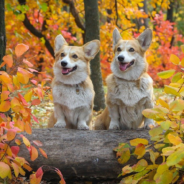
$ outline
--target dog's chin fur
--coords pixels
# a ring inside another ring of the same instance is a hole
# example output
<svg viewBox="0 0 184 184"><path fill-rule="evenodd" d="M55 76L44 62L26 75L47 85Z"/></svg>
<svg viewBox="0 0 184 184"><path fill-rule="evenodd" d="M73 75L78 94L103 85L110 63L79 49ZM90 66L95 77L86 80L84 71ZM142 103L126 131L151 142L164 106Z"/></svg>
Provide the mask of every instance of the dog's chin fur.
<svg viewBox="0 0 184 184"><path fill-rule="evenodd" d="M127 80L135 80L139 79L139 78L142 74L143 73L147 70L147 63L145 62L145 58L144 58L138 54L137 54L136 58L137 58L134 64L129 68L125 71L121 71L119 67L119 63L115 58L114 60L111 64L111 69L113 73L116 77L121 78Z"/></svg>
<svg viewBox="0 0 184 184"><path fill-rule="evenodd" d="M86 64L84 62L80 61L78 62L77 63L77 68L76 70L72 72L67 75L63 75L61 71L61 67L59 66L58 68L57 64L55 64L53 69L55 77L56 82L60 82L64 84L72 85L79 84L86 80L89 74L90 74L89 69L88 69Z"/></svg>

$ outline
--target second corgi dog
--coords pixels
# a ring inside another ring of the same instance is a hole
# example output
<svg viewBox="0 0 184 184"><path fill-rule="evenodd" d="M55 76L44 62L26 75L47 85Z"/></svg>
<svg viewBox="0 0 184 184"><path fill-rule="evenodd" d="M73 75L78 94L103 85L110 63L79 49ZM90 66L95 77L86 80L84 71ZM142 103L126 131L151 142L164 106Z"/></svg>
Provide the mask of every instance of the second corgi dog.
<svg viewBox="0 0 184 184"><path fill-rule="evenodd" d="M151 43L152 39L152 32L150 29L146 29L137 39L133 40L123 40L117 28L113 33L113 48L115 55L114 59L111 65L111 69L113 73L107 77L106 81L107 85L107 95L106 100L107 108L98 116L94 125L94 129L98 130L101 129L137 129L142 123L144 120L144 127L148 129L150 125L154 125L154 121L146 118L142 115L142 111L147 108L153 108L153 82L151 78L147 73L148 64L147 64L145 56L145 52L149 47Z"/></svg>
<svg viewBox="0 0 184 184"><path fill-rule="evenodd" d="M69 46L65 40L62 35L58 35L55 40L55 63L53 68L54 72L54 78L52 84L53 95L54 105L54 112L49 119L48 128L55 126L55 127L81 129L89 129L89 124L91 120L92 116L93 106L94 93L93 86L92 82L89 76L90 74L90 70L89 61L95 57L99 50L100 46L100 41L96 40L91 41L80 47L76 46Z"/></svg>

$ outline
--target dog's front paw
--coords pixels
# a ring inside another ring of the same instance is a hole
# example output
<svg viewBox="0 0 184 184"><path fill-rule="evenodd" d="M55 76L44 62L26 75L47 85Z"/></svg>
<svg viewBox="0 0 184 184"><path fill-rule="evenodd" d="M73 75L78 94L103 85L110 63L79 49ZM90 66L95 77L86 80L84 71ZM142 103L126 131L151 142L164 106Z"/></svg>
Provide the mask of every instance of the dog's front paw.
<svg viewBox="0 0 184 184"><path fill-rule="evenodd" d="M156 126L155 125L155 124L153 120L152 119L148 119L146 118L144 122L144 129L150 129Z"/></svg>
<svg viewBox="0 0 184 184"><path fill-rule="evenodd" d="M66 123L62 121L57 121L55 125L54 126L54 127L65 128L66 127Z"/></svg>
<svg viewBox="0 0 184 184"><path fill-rule="evenodd" d="M118 123L115 123L111 122L109 128L111 130L120 130L120 127Z"/></svg>
<svg viewBox="0 0 184 184"><path fill-rule="evenodd" d="M89 130L89 126L86 125L86 123L82 123L78 124L78 125L77 129L82 130Z"/></svg>

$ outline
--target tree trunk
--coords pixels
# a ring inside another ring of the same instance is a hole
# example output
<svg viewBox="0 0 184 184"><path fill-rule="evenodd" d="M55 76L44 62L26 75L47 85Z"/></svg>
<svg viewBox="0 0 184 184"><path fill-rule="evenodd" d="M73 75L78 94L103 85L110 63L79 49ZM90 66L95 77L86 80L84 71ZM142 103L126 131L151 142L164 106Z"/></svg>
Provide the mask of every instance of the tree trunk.
<svg viewBox="0 0 184 184"><path fill-rule="evenodd" d="M94 39L100 39L99 32L99 21L98 8L98 4L97 0L84 0L85 14L85 29L86 27L85 34L85 43ZM95 94L94 105L94 109L97 110L104 109L105 105L104 94L102 79L101 71L100 66L100 53L98 53L94 59L90 62L91 66L91 78L94 86Z"/></svg>
<svg viewBox="0 0 184 184"><path fill-rule="evenodd" d="M6 48L6 42L5 27L5 9L4 2L5 4L4 0L0 0L0 65L3 61L2 59L5 54ZM5 68L5 67L1 68L0 70L3 70L4 72Z"/></svg>
<svg viewBox="0 0 184 184"><path fill-rule="evenodd" d="M99 181L117 179L117 177L121 172L123 166L118 163L117 159L113 150L120 142L129 143L130 140L136 138L145 138L149 141L149 135L147 130L128 130L124 131L120 130L89 131L87 131L66 129L53 128L49 129L33 129L32 135L25 135L30 140L31 144L33 140L40 140L43 144L43 148L48 155L48 159L46 159L40 154L36 161L31 162L29 158L29 153L23 144L21 147L19 156L23 156L31 165L35 170L39 167L43 165L52 166L57 167L62 173L65 179L69 181L74 180L80 179L88 181L101 180ZM51 172L47 172L45 176L46 181L54 181L57 179L59 179L55 173ZM133 165L138 161L132 156L128 164ZM146 155L144 158L148 160L150 155Z"/></svg>

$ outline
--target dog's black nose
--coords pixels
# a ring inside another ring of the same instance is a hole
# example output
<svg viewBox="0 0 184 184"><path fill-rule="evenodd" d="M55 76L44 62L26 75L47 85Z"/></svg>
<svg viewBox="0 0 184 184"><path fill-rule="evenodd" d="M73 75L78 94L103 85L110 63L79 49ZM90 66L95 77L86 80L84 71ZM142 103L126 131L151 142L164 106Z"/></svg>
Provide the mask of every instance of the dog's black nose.
<svg viewBox="0 0 184 184"><path fill-rule="evenodd" d="M118 60L121 62L124 61L125 57L124 59L124 56L118 56Z"/></svg>
<svg viewBox="0 0 184 184"><path fill-rule="evenodd" d="M61 61L61 64L64 68L67 64L67 62L65 61Z"/></svg>

